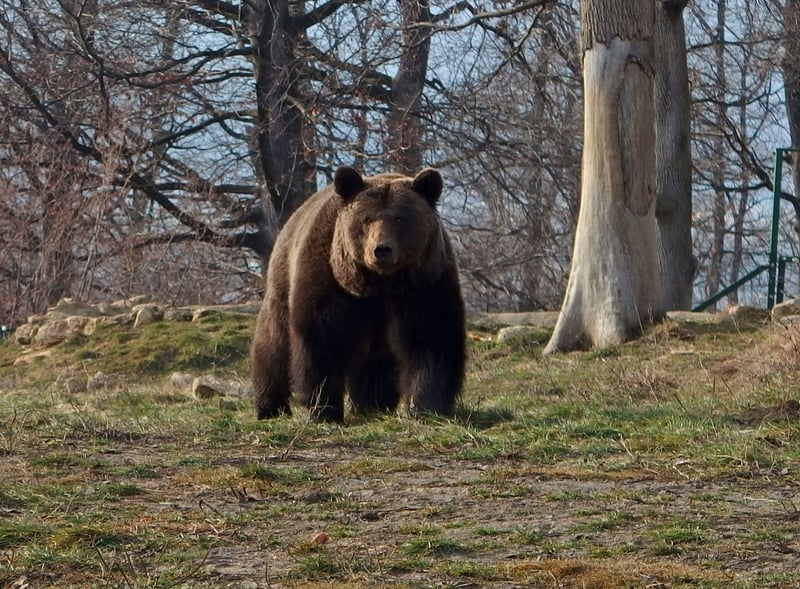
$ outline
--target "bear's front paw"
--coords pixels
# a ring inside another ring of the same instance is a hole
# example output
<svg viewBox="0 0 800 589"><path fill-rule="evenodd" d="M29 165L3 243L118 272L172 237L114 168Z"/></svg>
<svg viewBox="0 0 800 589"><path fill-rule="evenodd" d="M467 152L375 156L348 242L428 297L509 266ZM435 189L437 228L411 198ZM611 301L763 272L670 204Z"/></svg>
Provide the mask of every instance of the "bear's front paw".
<svg viewBox="0 0 800 589"><path fill-rule="evenodd" d="M291 410L289 404L287 404L261 406L257 406L257 418L261 420L273 418L283 415L291 415Z"/></svg>
<svg viewBox="0 0 800 589"><path fill-rule="evenodd" d="M333 422L340 423L344 421L344 411L335 407L329 406L315 406L310 408L309 415L310 420L315 423Z"/></svg>

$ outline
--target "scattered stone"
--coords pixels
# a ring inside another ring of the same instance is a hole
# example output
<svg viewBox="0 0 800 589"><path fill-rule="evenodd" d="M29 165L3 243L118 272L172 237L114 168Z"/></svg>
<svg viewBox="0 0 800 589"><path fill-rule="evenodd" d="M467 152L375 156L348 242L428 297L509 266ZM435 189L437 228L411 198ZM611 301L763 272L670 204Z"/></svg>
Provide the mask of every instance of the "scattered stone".
<svg viewBox="0 0 800 589"><path fill-rule="evenodd" d="M161 320L164 314L162 309L157 305L148 303L135 306L131 309L135 316L134 324L134 328L139 328L144 326Z"/></svg>
<svg viewBox="0 0 800 589"><path fill-rule="evenodd" d="M29 316L26 322L27 324L38 325L44 322L46 319L45 315L33 315Z"/></svg>
<svg viewBox="0 0 800 589"><path fill-rule="evenodd" d="M96 306L79 303L67 298L62 300L43 315L31 315L25 324L20 326L14 333L15 341L23 346L34 345L45 347L51 346L64 341L73 335L87 336L93 334L98 326L104 324L117 325L126 324L132 320L131 310L128 306L123 307L112 305ZM103 311L114 312L111 316L105 315Z"/></svg>
<svg viewBox="0 0 800 589"><path fill-rule="evenodd" d="M256 310L253 314L243 306L230 307L211 306L207 307L196 307L192 309L191 321L195 322L209 315L216 315L223 313L230 315L257 314Z"/></svg>
<svg viewBox="0 0 800 589"><path fill-rule="evenodd" d="M225 391L222 388L219 383L208 378L204 377L198 377L193 379L192 386L192 392L195 397L199 399L206 399L225 395Z"/></svg>
<svg viewBox="0 0 800 589"><path fill-rule="evenodd" d="M189 390L193 387L194 375L186 373L178 372L174 372L170 377L169 381L172 386L178 390Z"/></svg>
<svg viewBox="0 0 800 589"><path fill-rule="evenodd" d="M193 309L191 321L196 322L204 317L209 315L213 313L211 309L203 307Z"/></svg>
<svg viewBox="0 0 800 589"><path fill-rule="evenodd" d="M94 334L99 326L114 326L132 324L137 328L158 321L194 321L211 314L256 315L260 308L260 303L225 305L195 306L165 308L150 301L148 296L143 295L108 303L104 302L93 305L66 298L61 300L44 314L30 316L25 324L18 327L12 334L18 344L25 346L35 345L45 347L62 342L72 335L88 336Z"/></svg>
<svg viewBox="0 0 800 589"><path fill-rule="evenodd" d="M471 314L468 318L468 324L472 327L485 330L490 329L494 330L503 327L527 325L542 328L548 328L552 329L554 327L559 315L559 311L543 311L539 312L505 313L477 313Z"/></svg>
<svg viewBox="0 0 800 589"><path fill-rule="evenodd" d="M78 301L71 298L62 298L55 306L48 309L48 314L59 314L66 317L69 316L96 317L102 315L102 311L97 306Z"/></svg>
<svg viewBox="0 0 800 589"><path fill-rule="evenodd" d="M101 326L118 326L132 324L137 328L156 321L196 321L211 314L256 315L261 307L259 302L229 305L200 305L166 308L151 302L148 296L143 295L108 303L92 305L69 298L62 299L44 314L31 316L13 332L14 341L23 346L49 347L64 341L73 335L90 336ZM558 311L545 312L499 313L474 313L469 315L469 325L482 331L496 333L498 343L527 338L542 329L553 329L559 315ZM775 306L771 312L755 307L736 305L720 313L669 311L667 317L682 324L766 323L770 319L786 323L800 317L800 299L791 299ZM24 354L14 363L25 364L44 356L41 354ZM237 387L229 387L223 394L241 396L241 391L232 392ZM186 389L191 385L184 380L174 386Z"/></svg>
<svg viewBox="0 0 800 589"><path fill-rule="evenodd" d="M116 306L112 303L103 302L97 304L97 308L99 312L103 315L115 315L120 314L124 312L130 312L130 309L126 306Z"/></svg>
<svg viewBox="0 0 800 589"><path fill-rule="evenodd" d="M796 299L789 299L791 300L784 301L773 306L772 311L772 317L775 321L786 317L800 315L800 300Z"/></svg>
<svg viewBox="0 0 800 589"><path fill-rule="evenodd" d="M70 333L69 326L66 319L54 319L38 326L33 337L33 342L38 346L47 347L64 341Z"/></svg>
<svg viewBox="0 0 800 589"><path fill-rule="evenodd" d="M39 360L47 358L52 354L52 348L47 349L37 349L23 354L19 356L14 360L13 365L18 366L27 365Z"/></svg>
<svg viewBox="0 0 800 589"><path fill-rule="evenodd" d="M717 323L722 324L730 322L737 324L751 323L767 323L770 319L770 312L766 309L742 305L733 305L718 315Z"/></svg>
<svg viewBox="0 0 800 589"><path fill-rule="evenodd" d="M682 310L673 310L666 313L667 317L672 320L680 323L701 324L710 324L715 322L717 318L716 313L686 311Z"/></svg>
<svg viewBox="0 0 800 589"><path fill-rule="evenodd" d="M88 318L84 326L82 331L83 335L88 336L92 335L95 331L97 327L100 323L100 318Z"/></svg>
<svg viewBox="0 0 800 589"><path fill-rule="evenodd" d="M101 325L112 326L116 326L125 325L131 323L134 319L132 312L128 312L128 313L104 317L97 318L95 321L97 326Z"/></svg>
<svg viewBox="0 0 800 589"><path fill-rule="evenodd" d="M84 376L80 376L73 374L60 374L55 381L55 386L66 391L67 393L72 394L81 393L87 391L87 380Z"/></svg>
<svg viewBox="0 0 800 589"><path fill-rule="evenodd" d="M519 342L533 336L541 333L542 329L539 327L528 325L518 325L501 328L498 332L497 337L497 343L506 343Z"/></svg>
<svg viewBox="0 0 800 589"><path fill-rule="evenodd" d="M262 303L258 303L235 304L215 305L198 305L186 307L197 317L206 316L204 315L215 313L253 315L258 314Z"/></svg>
<svg viewBox="0 0 800 589"><path fill-rule="evenodd" d="M90 320L90 318L86 316L69 316L65 319L67 326L68 332L71 334L83 334L85 327Z"/></svg>
<svg viewBox="0 0 800 589"><path fill-rule="evenodd" d="M115 374L106 374L102 372L98 372L87 380L87 389L93 391L103 390L106 391L118 388L125 382L122 376Z"/></svg>
<svg viewBox="0 0 800 589"><path fill-rule="evenodd" d="M163 320L166 321L187 322L192 320L192 311L188 309L184 308L173 308L164 309L163 316Z"/></svg>
<svg viewBox="0 0 800 589"><path fill-rule="evenodd" d="M145 304L151 302L151 298L147 295L137 295L127 299L121 301L117 301L114 305L123 305L132 308L138 305Z"/></svg>
<svg viewBox="0 0 800 589"><path fill-rule="evenodd" d="M15 341L21 345L32 345L34 337L38 328L36 324L29 322L18 327L14 334Z"/></svg>
<svg viewBox="0 0 800 589"><path fill-rule="evenodd" d="M215 377L203 376L195 378L192 383L192 392L195 397L199 399L207 399L217 397L231 396L236 397L244 397L248 395L248 388L243 384L224 381Z"/></svg>

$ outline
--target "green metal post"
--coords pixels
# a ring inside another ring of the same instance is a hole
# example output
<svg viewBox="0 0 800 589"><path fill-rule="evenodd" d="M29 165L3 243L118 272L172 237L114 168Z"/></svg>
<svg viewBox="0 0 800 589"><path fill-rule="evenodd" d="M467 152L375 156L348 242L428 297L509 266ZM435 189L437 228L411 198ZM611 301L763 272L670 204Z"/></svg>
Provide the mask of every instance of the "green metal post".
<svg viewBox="0 0 800 589"><path fill-rule="evenodd" d="M761 265L734 283L728 286L713 296L699 304L692 309L693 312L700 312L712 305L740 287L753 279L765 271L769 269L769 265Z"/></svg>
<svg viewBox="0 0 800 589"><path fill-rule="evenodd" d="M769 268L767 308L771 309L775 303L777 291L778 234L780 210L780 203L782 184L782 168L784 149L778 148L776 152L773 194L773 208L769 259L768 264Z"/></svg>
<svg viewBox="0 0 800 589"><path fill-rule="evenodd" d="M784 256L779 256L778 263L778 268L776 289L775 304L779 304L783 302L783 297L785 289L785 276L787 260Z"/></svg>

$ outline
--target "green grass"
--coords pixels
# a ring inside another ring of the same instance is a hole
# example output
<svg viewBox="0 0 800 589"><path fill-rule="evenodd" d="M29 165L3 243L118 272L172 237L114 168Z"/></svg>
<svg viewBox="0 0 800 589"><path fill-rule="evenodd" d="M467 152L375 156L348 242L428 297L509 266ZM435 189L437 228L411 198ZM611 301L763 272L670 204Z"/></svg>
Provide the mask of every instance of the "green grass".
<svg viewBox="0 0 800 589"><path fill-rule="evenodd" d="M465 555L470 553L470 549L464 545L452 540L441 538L431 538L421 537L411 541L402 549L406 557L450 557L458 555Z"/></svg>
<svg viewBox="0 0 800 589"><path fill-rule="evenodd" d="M348 417L344 425L309 423L303 411L268 422L256 422L249 401L196 400L166 382L174 369L244 378L253 319L212 313L198 322L107 330L54 347L50 357L20 368L10 361L21 351L8 341L0 349L0 587L24 579L35 587L232 587L236 586L347 587L511 586L612 588L650 586L740 589L800 586L795 564L800 503L791 492L800 456L800 414L791 402L800 399L798 334L757 325L660 326L636 342L593 351L541 357L545 334L503 345L482 341L473 344L466 390L455 419L410 419L402 415ZM58 384L58 377L76 370L89 374L99 371L123 377L112 390L70 393ZM324 530L327 542L314 542Z"/></svg>
<svg viewBox="0 0 800 589"><path fill-rule="evenodd" d="M76 363L86 372L122 373L136 376L137 380L163 376L166 371L195 371L225 373L242 371L245 367L254 318L233 314L209 313L196 322L156 322L137 329L129 325L118 326L102 325L90 336L73 336L58 347L61 353L25 366L25 379L40 386L52 384L60 370ZM19 373L20 369L9 367L16 351L10 339L0 343L0 365L7 374Z"/></svg>

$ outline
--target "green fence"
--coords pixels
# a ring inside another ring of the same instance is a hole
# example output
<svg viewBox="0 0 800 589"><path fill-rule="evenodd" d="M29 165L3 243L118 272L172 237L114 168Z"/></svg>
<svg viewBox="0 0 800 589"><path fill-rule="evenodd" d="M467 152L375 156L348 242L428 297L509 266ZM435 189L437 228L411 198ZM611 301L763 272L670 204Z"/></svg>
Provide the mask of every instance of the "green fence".
<svg viewBox="0 0 800 589"><path fill-rule="evenodd" d="M714 304L743 285L751 281L763 273L768 271L767 304L769 310L777 303L783 302L786 264L800 262L800 257L780 255L778 251L780 209L782 188L782 173L785 154L790 153L800 153L800 148L778 148L776 150L773 192L773 205L771 226L770 249L767 256L768 260L767 264L759 266L735 282L696 306L691 310L701 311Z"/></svg>

